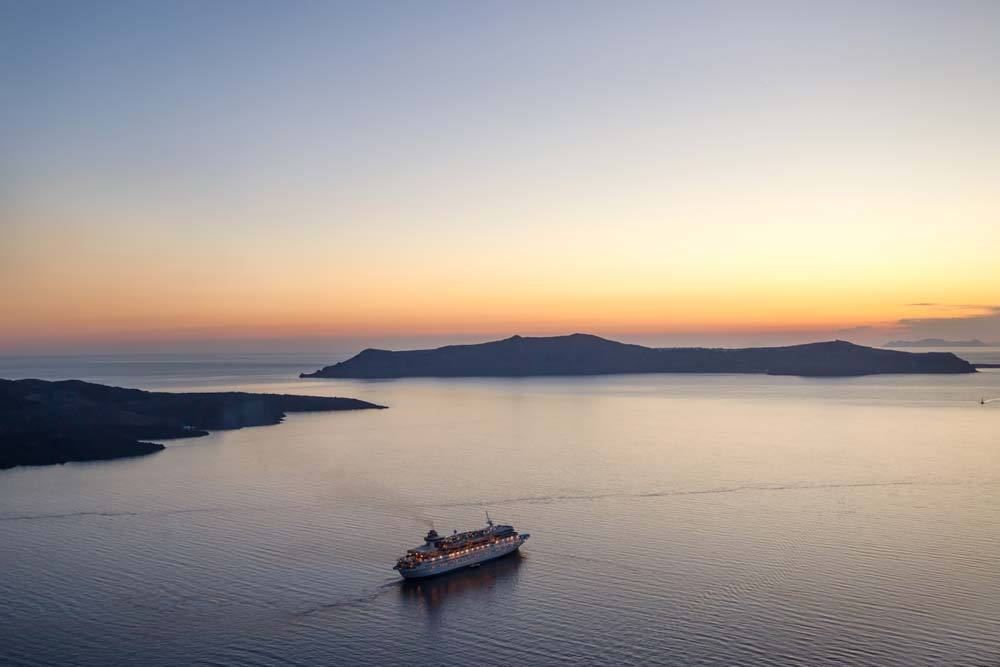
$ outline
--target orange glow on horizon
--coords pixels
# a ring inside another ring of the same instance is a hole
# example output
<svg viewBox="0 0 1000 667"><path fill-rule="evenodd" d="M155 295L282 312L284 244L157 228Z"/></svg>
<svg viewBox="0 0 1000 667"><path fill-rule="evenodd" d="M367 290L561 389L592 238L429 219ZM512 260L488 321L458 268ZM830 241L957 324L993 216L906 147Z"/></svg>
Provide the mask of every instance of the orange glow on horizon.
<svg viewBox="0 0 1000 667"><path fill-rule="evenodd" d="M776 11L777 24L759 7L734 7L729 18L739 30L720 32L718 11L655 2L608 25L603 11L539 12L548 28L514 50L492 34L474 48L446 50L486 26L452 11L425 36L372 60L369 39L350 39L381 26L383 15L362 26L344 15L280 35L261 23L267 41L248 50L244 32L202 31L190 12L154 27L164 46L124 60L116 40L142 41L144 35L73 26L75 38L29 48L48 29L23 30L10 84L13 106L0 183L0 352L146 342L259 339L483 336L583 332L620 336L661 334L687 340L856 336L935 335L1000 341L1000 196L1000 151L990 150L998 129L996 67L1000 54L987 7L909 8L888 24L880 8L834 4L806 13ZM76 76L60 62L90 63ZM217 58L224 48L241 57Z"/></svg>

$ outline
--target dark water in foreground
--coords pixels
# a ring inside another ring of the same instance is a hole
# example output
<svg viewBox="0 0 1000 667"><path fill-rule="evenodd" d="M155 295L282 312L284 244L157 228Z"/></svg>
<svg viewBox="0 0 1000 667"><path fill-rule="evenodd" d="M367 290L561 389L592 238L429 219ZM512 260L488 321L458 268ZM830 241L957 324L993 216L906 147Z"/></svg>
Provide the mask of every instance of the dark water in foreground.
<svg viewBox="0 0 1000 667"><path fill-rule="evenodd" d="M146 388L264 390L351 396L391 405L387 411L291 416L285 424L168 443L167 451L141 459L0 471L0 665L612 665L999 665L1000 655L1000 401L979 406L979 397L1000 398L1000 371L966 376L888 376L843 380L697 375L624 376L582 379L346 381L296 380L293 373L318 366L324 359L231 357L186 364L178 359L0 362L0 376L74 376ZM520 556L417 585L403 585L389 567L405 548L416 545L431 520L439 530L477 527L485 506L493 516L533 535Z"/></svg>

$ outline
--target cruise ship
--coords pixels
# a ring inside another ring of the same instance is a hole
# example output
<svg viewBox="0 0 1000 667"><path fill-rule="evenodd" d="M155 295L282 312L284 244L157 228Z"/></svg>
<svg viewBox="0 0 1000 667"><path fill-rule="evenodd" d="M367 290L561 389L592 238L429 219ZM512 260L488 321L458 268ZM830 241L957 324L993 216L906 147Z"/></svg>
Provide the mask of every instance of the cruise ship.
<svg viewBox="0 0 1000 667"><path fill-rule="evenodd" d="M479 564L505 555L517 550L531 536L517 533L511 525L494 525L487 513L487 524L485 528L455 534L443 538L432 528L425 537L423 545L409 550L399 559L394 567L404 579L414 579L428 577Z"/></svg>

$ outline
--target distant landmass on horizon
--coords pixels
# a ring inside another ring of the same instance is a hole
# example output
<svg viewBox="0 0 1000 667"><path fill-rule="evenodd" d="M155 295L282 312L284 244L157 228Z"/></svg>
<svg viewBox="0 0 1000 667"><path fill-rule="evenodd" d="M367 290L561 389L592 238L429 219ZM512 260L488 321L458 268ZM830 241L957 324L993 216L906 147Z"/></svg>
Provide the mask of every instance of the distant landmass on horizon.
<svg viewBox="0 0 1000 667"><path fill-rule="evenodd" d="M897 347L901 348L910 347L954 347L958 348L981 347L988 347L992 346L978 339L966 340L948 340L936 338L926 338L914 341L904 340L889 341L885 343L883 347Z"/></svg>
<svg viewBox="0 0 1000 667"><path fill-rule="evenodd" d="M733 349L713 348L654 348L612 341L586 333L552 337L514 337L480 344L448 346L429 350L395 351L368 349L345 361L299 376L305 378L499 377L644 373L750 373L826 377L897 373L975 373L975 367L950 352L915 353L866 347L839 340L782 347Z"/></svg>

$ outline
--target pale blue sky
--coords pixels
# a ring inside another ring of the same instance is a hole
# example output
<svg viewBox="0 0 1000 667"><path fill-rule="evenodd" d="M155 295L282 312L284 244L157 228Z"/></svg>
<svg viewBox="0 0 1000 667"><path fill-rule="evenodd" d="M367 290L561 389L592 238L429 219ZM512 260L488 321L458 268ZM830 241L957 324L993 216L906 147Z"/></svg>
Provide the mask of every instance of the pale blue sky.
<svg viewBox="0 0 1000 667"><path fill-rule="evenodd" d="M769 321L804 328L878 324L924 315L901 307L914 301L991 305L1000 303L1000 276L983 248L996 240L1000 162L1000 2L379 3L9 2L0 3L0 257L19 296L0 303L21 322L16 340L70 330L94 336L177 328L244 327L277 335L286 321L297 331L381 331L398 318L420 331L554 330L630 322L643 331L751 329ZM120 261L128 276L150 265L150 282L131 292L99 266ZM761 303L760 317L735 313L726 292L739 287ZM426 299L429 326L386 294L413 289L407 301ZM321 282L325 287L307 295L323 307L289 306L286 295ZM775 295L813 269L817 271L811 294ZM475 286L489 307L478 313L452 281ZM61 259L81 286L62 295L67 276L45 264ZM526 283L543 286L536 299L510 296ZM795 320L804 303L819 299L829 307ZM885 247L884 259L899 269L888 276L870 244ZM256 294L247 290L261 272L274 275ZM319 261L328 260L330 275L315 273ZM950 261L924 256L936 248ZM160 318L145 306L162 303ZM102 323L95 310L115 312ZM869 238L843 242L843 233Z"/></svg>

